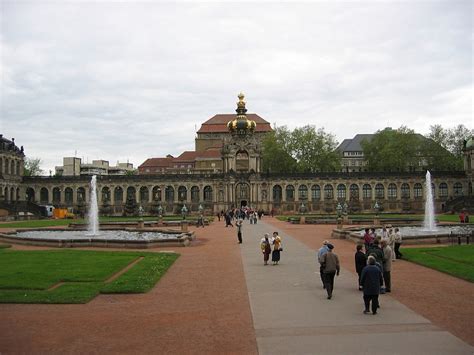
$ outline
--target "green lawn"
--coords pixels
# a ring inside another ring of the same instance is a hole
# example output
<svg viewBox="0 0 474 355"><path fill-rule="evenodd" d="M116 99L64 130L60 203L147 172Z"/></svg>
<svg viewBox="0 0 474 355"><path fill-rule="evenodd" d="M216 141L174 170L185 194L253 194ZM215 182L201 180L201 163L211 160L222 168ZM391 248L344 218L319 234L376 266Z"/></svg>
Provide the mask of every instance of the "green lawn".
<svg viewBox="0 0 474 355"><path fill-rule="evenodd" d="M474 245L455 245L457 246L441 247L419 248L405 248L402 250L403 258L421 265L429 267L469 281L474 283Z"/></svg>
<svg viewBox="0 0 474 355"><path fill-rule="evenodd" d="M142 293L150 290L178 257L176 253L121 252L66 250L21 251L8 249L0 249L0 303L86 303L100 293ZM138 263L112 282L105 282L113 275L141 257L144 257ZM52 290L47 290L60 282L64 283Z"/></svg>

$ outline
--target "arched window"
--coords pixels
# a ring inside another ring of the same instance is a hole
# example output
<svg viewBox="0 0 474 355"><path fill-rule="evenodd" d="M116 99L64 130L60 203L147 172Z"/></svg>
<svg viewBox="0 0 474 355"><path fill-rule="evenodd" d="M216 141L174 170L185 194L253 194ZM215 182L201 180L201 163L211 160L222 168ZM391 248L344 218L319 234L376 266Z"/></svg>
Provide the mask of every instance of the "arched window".
<svg viewBox="0 0 474 355"><path fill-rule="evenodd" d="M401 186L401 197L404 198L410 198L410 188L408 183L403 183Z"/></svg>
<svg viewBox="0 0 474 355"><path fill-rule="evenodd" d="M364 184L362 189L363 191L363 199L371 199L372 197L372 188L370 184Z"/></svg>
<svg viewBox="0 0 474 355"><path fill-rule="evenodd" d="M377 199L381 199L385 198L385 192L384 185L380 183L377 183L375 187L375 196Z"/></svg>
<svg viewBox="0 0 474 355"><path fill-rule="evenodd" d="M148 187L144 186L142 186L139 191L140 197L140 202L143 203L148 203L149 197L149 191Z"/></svg>
<svg viewBox="0 0 474 355"><path fill-rule="evenodd" d="M179 201L186 201L187 199L187 188L184 186L179 186L178 189L178 197Z"/></svg>
<svg viewBox="0 0 474 355"><path fill-rule="evenodd" d="M165 201L169 203L173 203L174 199L174 188L171 186L167 186L165 189Z"/></svg>
<svg viewBox="0 0 474 355"><path fill-rule="evenodd" d="M162 199L161 192L161 188L158 186L154 186L152 192L154 201L161 201Z"/></svg>
<svg viewBox="0 0 474 355"><path fill-rule="evenodd" d="M453 192L455 197L462 196L463 196L463 187L461 183L459 182L455 182L453 186Z"/></svg>
<svg viewBox="0 0 474 355"><path fill-rule="evenodd" d="M444 198L448 196L448 187L447 183L443 183L445 182L441 183L440 182L439 189L439 197L443 197Z"/></svg>
<svg viewBox="0 0 474 355"><path fill-rule="evenodd" d="M9 192L8 187L5 187L4 190L4 201L8 201L9 199Z"/></svg>
<svg viewBox="0 0 474 355"><path fill-rule="evenodd" d="M204 196L204 201L207 202L212 202L213 197L212 194L212 190L211 186L205 186L203 190Z"/></svg>
<svg viewBox="0 0 474 355"><path fill-rule="evenodd" d="M10 163L11 165L10 170L10 174L14 175L15 173L15 163L12 159Z"/></svg>
<svg viewBox="0 0 474 355"><path fill-rule="evenodd" d="M40 191L40 203L48 203L49 199L49 192L47 188L43 187Z"/></svg>
<svg viewBox="0 0 474 355"><path fill-rule="evenodd" d="M0 174L3 174L4 173L3 168L3 158L0 158Z"/></svg>
<svg viewBox="0 0 474 355"><path fill-rule="evenodd" d="M127 189L127 194L126 192L127 200L129 199L135 201L136 201L136 190L133 186L129 186Z"/></svg>
<svg viewBox="0 0 474 355"><path fill-rule="evenodd" d="M321 196L321 189L319 185L313 185L311 189L312 196L312 200L315 201L316 201L320 200Z"/></svg>
<svg viewBox="0 0 474 355"><path fill-rule="evenodd" d="M9 159L7 159L9 158L5 159L5 174L10 174L9 167L10 167L9 163Z"/></svg>
<svg viewBox="0 0 474 355"><path fill-rule="evenodd" d="M356 184L351 184L350 187L350 198L358 200L359 198L359 186Z"/></svg>
<svg viewBox="0 0 474 355"><path fill-rule="evenodd" d="M307 200L308 198L308 189L306 185L300 185L298 189L298 195L299 200Z"/></svg>
<svg viewBox="0 0 474 355"><path fill-rule="evenodd" d="M20 175L20 161L17 161L16 168L16 174L19 175Z"/></svg>
<svg viewBox="0 0 474 355"><path fill-rule="evenodd" d="M288 185L286 188L286 201L294 201L295 198L294 193L294 186L292 185Z"/></svg>
<svg viewBox="0 0 474 355"><path fill-rule="evenodd" d="M123 191L122 187L119 186L114 189L114 198L115 204L122 204L123 202Z"/></svg>
<svg viewBox="0 0 474 355"><path fill-rule="evenodd" d="M35 202L35 192L33 188L29 187L26 191L26 198L28 202ZM5 200L6 198L6 193L5 195Z"/></svg>
<svg viewBox="0 0 474 355"><path fill-rule="evenodd" d="M53 190L53 194L52 199L53 197L53 203L55 204L59 204L61 201L61 192L59 187L54 187Z"/></svg>
<svg viewBox="0 0 474 355"><path fill-rule="evenodd" d="M433 198L436 198L436 194L435 185L434 183L431 183L431 190Z"/></svg>
<svg viewBox="0 0 474 355"><path fill-rule="evenodd" d="M423 188L421 183L415 183L414 188L414 197L417 198L422 198L423 196Z"/></svg>
<svg viewBox="0 0 474 355"><path fill-rule="evenodd" d="M86 193L84 188L83 187L79 187L77 190L77 201L80 202L85 202L86 200Z"/></svg>
<svg viewBox="0 0 474 355"><path fill-rule="evenodd" d="M325 199L332 199L334 198L333 191L334 190L332 185L328 184L324 186L324 195Z"/></svg>
<svg viewBox="0 0 474 355"><path fill-rule="evenodd" d="M396 184L392 183L391 182L388 186L388 198L391 199L396 199L397 197L397 188Z"/></svg>
<svg viewBox="0 0 474 355"><path fill-rule="evenodd" d="M10 198L13 202L15 199L15 191L14 187L11 187L10 192Z"/></svg>
<svg viewBox="0 0 474 355"><path fill-rule="evenodd" d="M103 203L106 202L110 202L110 200L111 196L109 187L103 187L101 192L102 196L101 198Z"/></svg>
<svg viewBox="0 0 474 355"><path fill-rule="evenodd" d="M282 199L282 189L280 185L275 185L273 188L273 201L276 202L280 202Z"/></svg>
<svg viewBox="0 0 474 355"><path fill-rule="evenodd" d="M343 184L339 184L337 187L337 198L340 199L346 199L346 186Z"/></svg>
<svg viewBox="0 0 474 355"><path fill-rule="evenodd" d="M193 186L191 189L191 201L194 203L198 203L200 202L199 191L199 187L197 186Z"/></svg>
<svg viewBox="0 0 474 355"><path fill-rule="evenodd" d="M65 190L65 203L68 205L72 205L73 201L73 189L69 187L68 186Z"/></svg>

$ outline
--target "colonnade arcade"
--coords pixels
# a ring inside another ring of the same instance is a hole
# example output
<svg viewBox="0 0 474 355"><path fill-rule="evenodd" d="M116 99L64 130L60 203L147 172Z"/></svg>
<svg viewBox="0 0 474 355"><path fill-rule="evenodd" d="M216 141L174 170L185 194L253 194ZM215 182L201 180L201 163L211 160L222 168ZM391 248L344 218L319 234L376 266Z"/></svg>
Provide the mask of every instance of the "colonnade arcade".
<svg viewBox="0 0 474 355"><path fill-rule="evenodd" d="M424 188L424 179L420 177L412 177L404 179L386 179L378 181L352 181L340 178L331 179L317 178L298 179L294 178L266 178L260 174L254 174L250 176L229 175L209 176L207 180L203 179L199 180L184 174L179 181L140 181L139 177L128 177L126 181L98 181L98 206L111 205L114 213L121 213L121 207L130 199L143 207L147 213L159 204L168 212L172 212L185 203L191 211L196 211L201 204L209 214L235 207L246 206L268 211L273 208L282 212L298 212L302 202L310 212L333 212L338 202L347 202L356 211L372 211L375 200L387 210L399 211L404 209L417 210L423 208L422 203L425 195ZM42 183L31 183L23 185L26 200L42 204L72 207L89 202L90 189L88 181L84 179L80 182L63 183L42 179ZM467 189L463 180L447 176L433 179L432 188L438 210L446 200L462 196ZM14 191L17 195L21 193L19 188Z"/></svg>

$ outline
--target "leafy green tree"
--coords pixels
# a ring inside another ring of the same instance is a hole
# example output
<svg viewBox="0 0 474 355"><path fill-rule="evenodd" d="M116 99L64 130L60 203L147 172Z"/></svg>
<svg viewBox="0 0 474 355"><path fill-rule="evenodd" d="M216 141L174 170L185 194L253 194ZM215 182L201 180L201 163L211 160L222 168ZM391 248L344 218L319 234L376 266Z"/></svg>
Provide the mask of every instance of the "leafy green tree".
<svg viewBox="0 0 474 355"><path fill-rule="evenodd" d="M296 161L290 154L289 144L291 133L285 125L274 129L273 131L268 133L264 138L262 142L262 163L264 171L269 171L273 173L292 172L296 170Z"/></svg>
<svg viewBox="0 0 474 355"><path fill-rule="evenodd" d="M297 128L291 131L285 126L277 128L266 136L263 141L263 168L272 172L306 172L329 171L336 171L340 169L340 154L336 151L337 143L333 135L325 132L324 129L317 129L313 126L308 125L301 128Z"/></svg>
<svg viewBox="0 0 474 355"><path fill-rule="evenodd" d="M361 143L367 163L367 167L369 171L410 171L423 169L436 170L455 170L462 169L462 160L457 159L453 154L439 144L433 139L425 137L404 126L395 130L388 128L376 132L376 133L370 141L365 140ZM444 132L438 129L433 137L444 137Z"/></svg>
<svg viewBox="0 0 474 355"><path fill-rule="evenodd" d="M463 140L466 139L474 134L474 130L470 130L460 123L458 126L451 128L444 128L440 125L436 125L430 126L430 133L426 136L440 145L462 161L463 154L462 150L463 146Z"/></svg>
<svg viewBox="0 0 474 355"><path fill-rule="evenodd" d="M24 164L24 176L35 176L42 175L43 171L40 166L42 162L40 158L26 158Z"/></svg>
<svg viewBox="0 0 474 355"><path fill-rule="evenodd" d="M318 129L314 126L308 125L301 128L294 129L292 133L289 146L291 154L297 161L297 168L299 172L336 171L340 169L341 161L340 155L336 150L337 146L337 142L332 134L326 133L323 128Z"/></svg>

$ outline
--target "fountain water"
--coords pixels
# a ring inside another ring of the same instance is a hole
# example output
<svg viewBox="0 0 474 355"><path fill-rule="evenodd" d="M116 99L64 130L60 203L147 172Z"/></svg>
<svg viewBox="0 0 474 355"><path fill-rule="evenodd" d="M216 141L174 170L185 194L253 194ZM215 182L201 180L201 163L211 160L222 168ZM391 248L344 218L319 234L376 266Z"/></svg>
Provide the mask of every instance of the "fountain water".
<svg viewBox="0 0 474 355"><path fill-rule="evenodd" d="M97 192L97 188L96 175L93 175L91 181L90 188L91 186L90 199L90 203L88 217L88 235L94 236L98 235L99 228L98 217L98 213Z"/></svg>
<svg viewBox="0 0 474 355"><path fill-rule="evenodd" d="M435 222L434 211L434 204L432 190L431 179L431 175L428 170L426 174L425 189L425 194L426 198L425 203L425 214L424 221L423 230L430 231L435 231L437 230Z"/></svg>

